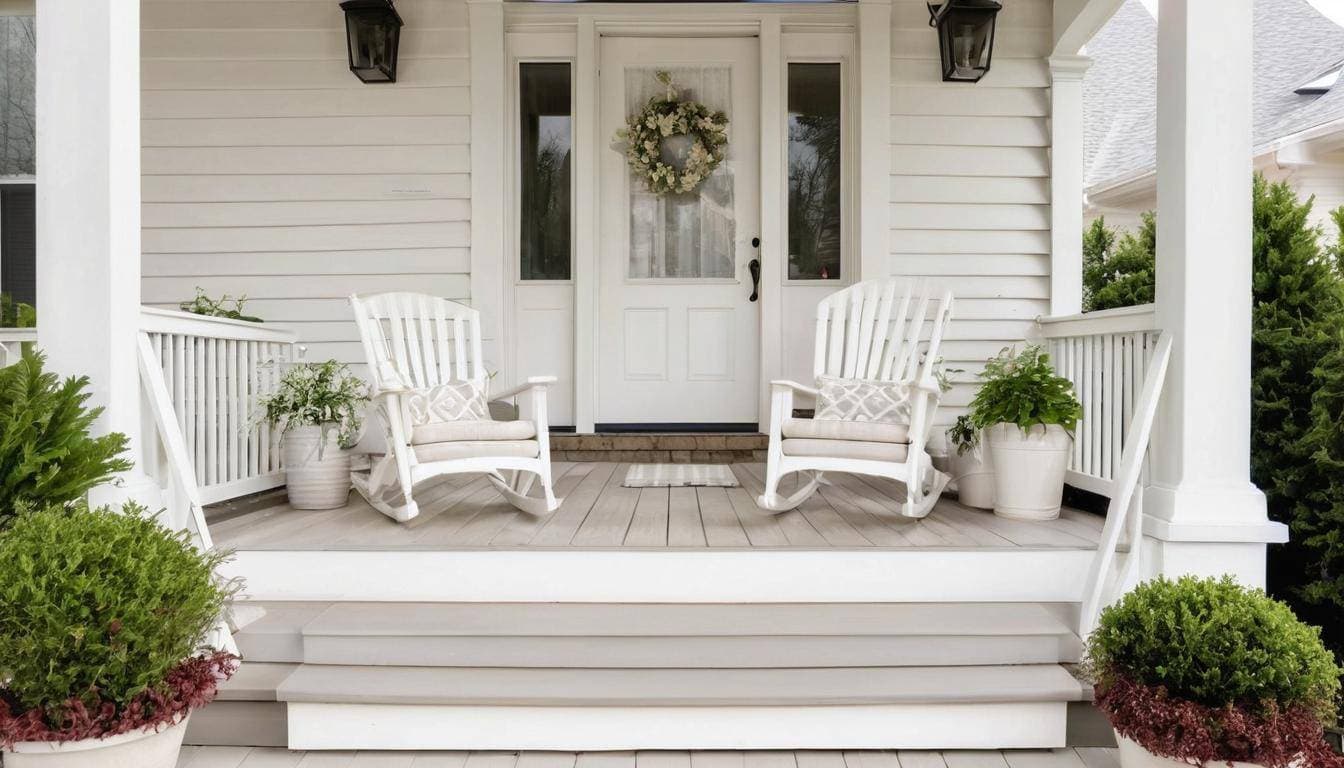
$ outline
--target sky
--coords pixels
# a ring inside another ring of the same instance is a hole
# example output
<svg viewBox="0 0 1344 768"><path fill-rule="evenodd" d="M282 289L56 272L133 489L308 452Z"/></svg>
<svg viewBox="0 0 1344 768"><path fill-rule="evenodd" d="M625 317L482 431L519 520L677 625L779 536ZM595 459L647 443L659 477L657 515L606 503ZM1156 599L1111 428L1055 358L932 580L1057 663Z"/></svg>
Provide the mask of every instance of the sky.
<svg viewBox="0 0 1344 768"><path fill-rule="evenodd" d="M1344 0L1308 0L1309 3L1325 16L1344 27ZM1158 0L1141 0L1150 12L1156 17Z"/></svg>

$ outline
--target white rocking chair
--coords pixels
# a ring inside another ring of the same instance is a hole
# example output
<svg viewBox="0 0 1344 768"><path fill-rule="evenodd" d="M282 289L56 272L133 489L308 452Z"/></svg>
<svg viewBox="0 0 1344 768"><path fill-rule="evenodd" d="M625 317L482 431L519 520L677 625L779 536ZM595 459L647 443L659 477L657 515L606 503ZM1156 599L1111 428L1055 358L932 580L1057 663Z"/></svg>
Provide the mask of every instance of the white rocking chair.
<svg viewBox="0 0 1344 768"><path fill-rule="evenodd" d="M492 401L508 400L530 392L531 421L474 420L413 424L408 419L408 399L439 385L472 382L484 392L488 376L483 363L480 314L476 309L441 298L415 293L384 293L350 298L371 372L374 405L385 426L388 444L386 455L367 474L352 473L352 483L373 507L402 523L420 514L412 493L416 486L431 478L456 473L485 473L506 500L519 510L536 516L553 512L562 503L553 494L547 420L547 388L557 380L554 376L532 377L519 386L491 396ZM540 479L542 498L528 495L535 480Z"/></svg>
<svg viewBox="0 0 1344 768"><path fill-rule="evenodd" d="M883 422L793 418L795 392L817 397L821 390L790 381L773 381L768 460L764 493L756 503L768 511L781 512L797 508L825 482L823 472L832 471L887 477L903 483L908 490L900 513L917 519L928 515L950 478L934 468L926 447L942 392L936 374L939 348L953 305L951 292L943 292L930 318L930 291L897 278L864 281L824 298L817 307L814 374L849 381L870 381L904 385L909 412L908 425ZM780 480L791 473L805 473L800 487L788 497L779 495Z"/></svg>

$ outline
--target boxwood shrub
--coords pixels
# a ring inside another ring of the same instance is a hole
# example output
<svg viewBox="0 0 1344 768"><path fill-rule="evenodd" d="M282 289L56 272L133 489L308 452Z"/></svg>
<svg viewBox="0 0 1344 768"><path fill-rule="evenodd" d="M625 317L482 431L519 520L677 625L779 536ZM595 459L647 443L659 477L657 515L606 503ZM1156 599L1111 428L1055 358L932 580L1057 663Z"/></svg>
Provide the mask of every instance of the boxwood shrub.
<svg viewBox="0 0 1344 768"><path fill-rule="evenodd" d="M1241 760L1269 766L1329 763L1331 757L1322 740L1322 726L1334 724L1341 669L1320 639L1320 630L1300 622L1288 606L1230 580L1184 577L1176 581L1159 578L1141 585L1105 611L1088 643L1088 665L1097 683L1097 703L1119 732L1157 754L1198 764L1218 760Z"/></svg>
<svg viewBox="0 0 1344 768"><path fill-rule="evenodd" d="M120 510L52 507L20 513L0 536L0 682L0 741L99 737L166 722L213 697L216 677L231 672L231 660L202 648L234 586L219 581L213 572L225 554L195 549L184 532L170 532L132 503Z"/></svg>

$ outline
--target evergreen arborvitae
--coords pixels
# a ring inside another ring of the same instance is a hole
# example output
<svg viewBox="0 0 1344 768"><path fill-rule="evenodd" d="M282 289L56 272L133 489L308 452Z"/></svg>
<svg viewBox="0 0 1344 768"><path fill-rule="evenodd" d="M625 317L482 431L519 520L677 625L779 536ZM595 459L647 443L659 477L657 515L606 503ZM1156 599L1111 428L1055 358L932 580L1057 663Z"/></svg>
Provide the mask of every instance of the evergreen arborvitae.
<svg viewBox="0 0 1344 768"><path fill-rule="evenodd" d="M1131 306L1153 302L1155 298L1156 256L1156 215L1150 211L1142 214L1142 223L1138 233L1127 233L1119 237L1100 218L1089 227L1084 236L1083 279L1085 312Z"/></svg>
<svg viewBox="0 0 1344 768"><path fill-rule="evenodd" d="M1324 627L1324 640L1344 659L1344 621L1339 618L1344 608L1344 319L1336 321L1331 332L1331 350L1314 369L1316 388L1312 398L1311 427L1305 442L1316 471L1297 516L1292 522L1296 545L1310 554L1300 589L1309 615ZM1329 250L1337 275L1344 262L1344 207L1331 213L1340 234Z"/></svg>
<svg viewBox="0 0 1344 768"><path fill-rule="evenodd" d="M1331 407L1330 381L1344 375L1344 359L1340 358L1340 335L1344 317L1344 284L1332 254L1321 249L1318 230L1307 222L1314 200L1300 201L1285 182L1270 184L1257 174L1253 189L1253 255L1252 418L1251 472L1253 481L1265 492L1271 517L1292 526L1292 542L1269 549L1270 589L1293 603L1312 622L1328 626L1333 612L1320 611L1333 558L1329 540L1339 536L1339 531L1322 531L1334 507L1344 502L1343 487L1319 446L1328 441L1316 424ZM1331 638L1338 648L1340 637Z"/></svg>

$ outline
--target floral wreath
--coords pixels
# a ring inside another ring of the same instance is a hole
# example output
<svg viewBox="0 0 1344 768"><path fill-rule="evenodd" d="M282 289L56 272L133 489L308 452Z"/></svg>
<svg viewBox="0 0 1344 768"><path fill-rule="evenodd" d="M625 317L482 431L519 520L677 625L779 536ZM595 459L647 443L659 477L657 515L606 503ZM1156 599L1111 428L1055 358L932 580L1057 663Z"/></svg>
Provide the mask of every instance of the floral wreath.
<svg viewBox="0 0 1344 768"><path fill-rule="evenodd" d="M714 171L724 159L728 139L727 135L728 119L724 112L711 109L701 102L677 99L678 91L672 84L670 72L660 71L655 76L666 88L665 94L652 96L641 111L628 117L626 127L617 131L616 140L625 144L624 151L629 165L634 172L643 178L650 192L660 195L689 193L698 188ZM663 140L673 136L690 136L693 140L682 167L678 168L662 160L661 148Z"/></svg>

